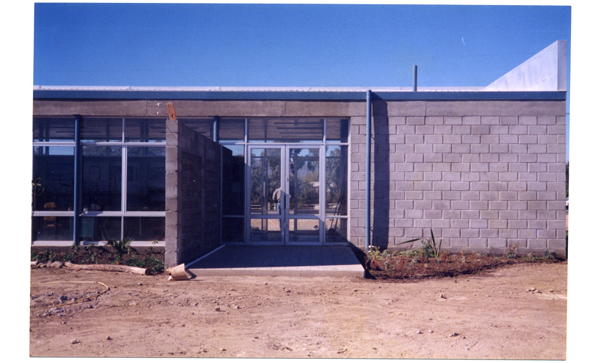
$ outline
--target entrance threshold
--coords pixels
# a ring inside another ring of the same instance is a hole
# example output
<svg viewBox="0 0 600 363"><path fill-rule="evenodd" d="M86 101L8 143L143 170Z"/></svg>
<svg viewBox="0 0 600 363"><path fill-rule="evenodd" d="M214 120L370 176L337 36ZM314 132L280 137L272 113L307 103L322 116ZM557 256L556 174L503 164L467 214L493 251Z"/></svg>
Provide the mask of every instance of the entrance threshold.
<svg viewBox="0 0 600 363"><path fill-rule="evenodd" d="M197 276L239 276L243 275L252 276L339 276L364 277L365 271L350 247L346 246L270 246L226 245L211 254L189 265L185 269Z"/></svg>

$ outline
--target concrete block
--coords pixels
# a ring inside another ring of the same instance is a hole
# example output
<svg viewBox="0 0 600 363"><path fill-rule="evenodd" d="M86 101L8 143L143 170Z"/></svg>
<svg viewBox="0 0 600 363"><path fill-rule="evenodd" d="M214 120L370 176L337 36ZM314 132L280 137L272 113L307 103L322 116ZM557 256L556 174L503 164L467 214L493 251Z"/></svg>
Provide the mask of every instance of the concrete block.
<svg viewBox="0 0 600 363"><path fill-rule="evenodd" d="M505 220L517 220L518 218L518 212L514 210L500 210L499 213L499 218Z"/></svg>
<svg viewBox="0 0 600 363"><path fill-rule="evenodd" d="M504 249L508 246L506 238L488 238L488 247L500 249Z"/></svg>
<svg viewBox="0 0 600 363"><path fill-rule="evenodd" d="M500 118L500 124L503 125L519 125L518 116L503 116L501 117Z"/></svg>
<svg viewBox="0 0 600 363"><path fill-rule="evenodd" d="M481 139L480 135L462 135L462 143L465 144L479 144Z"/></svg>
<svg viewBox="0 0 600 363"><path fill-rule="evenodd" d="M448 125L437 125L435 126L434 127L434 134L441 135L452 135L452 126Z"/></svg>
<svg viewBox="0 0 600 363"><path fill-rule="evenodd" d="M444 172L442 173L444 180L442 181L433 182L432 185L433 190L437 190L444 191L451 190L451 182L446 180L445 178L446 172Z"/></svg>
<svg viewBox="0 0 600 363"><path fill-rule="evenodd" d="M488 125L499 125L500 123L500 117L498 116L482 116L481 119L481 124Z"/></svg>
<svg viewBox="0 0 600 363"><path fill-rule="evenodd" d="M432 190L432 182L430 181L415 181L414 184L414 190L416 190L427 191Z"/></svg>
<svg viewBox="0 0 600 363"><path fill-rule="evenodd" d="M536 135L529 134L527 135L519 135L518 138L518 143L523 144L537 144L538 142L538 136Z"/></svg>
<svg viewBox="0 0 600 363"><path fill-rule="evenodd" d="M481 116L466 116L464 117L463 118L463 124L466 125L480 125L481 123Z"/></svg>
<svg viewBox="0 0 600 363"><path fill-rule="evenodd" d="M486 201L498 201L499 199L499 192L495 191L481 191L480 194L480 199Z"/></svg>
<svg viewBox="0 0 600 363"><path fill-rule="evenodd" d="M519 124L522 125L537 125L537 117L535 116L519 116Z"/></svg>
<svg viewBox="0 0 600 363"><path fill-rule="evenodd" d="M480 211L478 210L462 210L460 214L460 217L464 219L469 219L471 224L470 225L471 228L483 228L485 227L480 227L481 223L484 223L486 227L484 228L487 228L487 221L483 222L485 220L479 220L480 215Z"/></svg>
<svg viewBox="0 0 600 363"><path fill-rule="evenodd" d="M469 247L475 249L484 249L488 247L487 244L487 238L469 238Z"/></svg>
<svg viewBox="0 0 600 363"><path fill-rule="evenodd" d="M444 124L447 125L461 125L462 123L462 117L450 116L445 116L444 119ZM428 106L432 104L430 102L430 104Z"/></svg>
<svg viewBox="0 0 600 363"><path fill-rule="evenodd" d="M442 234L441 237L444 238L459 238L460 236L460 229L451 228L447 228L442 230Z"/></svg>
<svg viewBox="0 0 600 363"><path fill-rule="evenodd" d="M471 126L465 125L454 125L452 128L452 134L457 135L471 134Z"/></svg>
<svg viewBox="0 0 600 363"><path fill-rule="evenodd" d="M452 144L452 153L457 154L461 154L470 153L471 149L470 145L468 144L464 144L460 143L462 144Z"/></svg>
<svg viewBox="0 0 600 363"><path fill-rule="evenodd" d="M480 219L494 220L499 218L499 210L503 210L506 209L507 202L495 201L491 201L493 202L489 202L489 210L484 210L480 211Z"/></svg>
<svg viewBox="0 0 600 363"><path fill-rule="evenodd" d="M490 228L486 229L480 229L480 236L483 238L488 238L488 242L489 242L491 238L498 238L499 236L499 230L497 229Z"/></svg>
<svg viewBox="0 0 600 363"><path fill-rule="evenodd" d="M411 117L407 117L406 120L407 125L425 125L425 117L423 116L409 116Z"/></svg>
<svg viewBox="0 0 600 363"><path fill-rule="evenodd" d="M519 220L537 220L537 212L534 210L519 210L518 213Z"/></svg>
<svg viewBox="0 0 600 363"><path fill-rule="evenodd" d="M515 124L509 126L509 134L514 135L527 135L528 133L528 126Z"/></svg>
<svg viewBox="0 0 600 363"><path fill-rule="evenodd" d="M471 210L470 203L469 201L459 200L451 200L450 203L450 208L454 210Z"/></svg>
<svg viewBox="0 0 600 363"><path fill-rule="evenodd" d="M500 143L503 144L515 144L519 143L519 136L517 135L500 135Z"/></svg>
<svg viewBox="0 0 600 363"><path fill-rule="evenodd" d="M529 228L528 227L528 221L526 220L509 220L508 223L508 228L512 230L525 229Z"/></svg>
<svg viewBox="0 0 600 363"><path fill-rule="evenodd" d="M481 143L488 144L496 144L500 143L500 140L499 135L481 135Z"/></svg>
<svg viewBox="0 0 600 363"><path fill-rule="evenodd" d="M543 115L538 117L538 124L541 125L556 125L557 121L556 116Z"/></svg>
<svg viewBox="0 0 600 363"><path fill-rule="evenodd" d="M425 124L428 125L443 125L443 117L439 116L426 116L425 120Z"/></svg>
<svg viewBox="0 0 600 363"><path fill-rule="evenodd" d="M481 230L475 229L461 229L460 232L460 237L465 238L476 238L480 237L479 232Z"/></svg>
<svg viewBox="0 0 600 363"><path fill-rule="evenodd" d="M450 246L456 248L463 248L468 247L469 240L467 239L469 238L463 238L457 237L459 238L450 238Z"/></svg>
<svg viewBox="0 0 600 363"><path fill-rule="evenodd" d="M424 143L429 144L436 145L434 144L439 144L443 143L443 139L442 135L436 135L425 135L424 139Z"/></svg>
<svg viewBox="0 0 600 363"><path fill-rule="evenodd" d="M438 153L431 153L429 154L424 154L424 161L427 163L433 163L433 171L449 171L450 169L450 165L445 163L443 163L443 155Z"/></svg>
<svg viewBox="0 0 600 363"><path fill-rule="evenodd" d="M528 126L529 129L528 130L529 135L542 136L547 134L547 128L546 126L542 126L537 125L533 126Z"/></svg>
<svg viewBox="0 0 600 363"><path fill-rule="evenodd" d="M433 145L431 144L415 144L415 153L424 154L429 154L433 153Z"/></svg>
<svg viewBox="0 0 600 363"><path fill-rule="evenodd" d="M472 144L471 147L471 153L482 154L489 153L490 147L490 145L488 144ZM435 151L435 146L434 149Z"/></svg>
<svg viewBox="0 0 600 363"><path fill-rule="evenodd" d="M491 126L490 127L488 135L489 134L508 135L509 135L509 126L507 125L493 125Z"/></svg>

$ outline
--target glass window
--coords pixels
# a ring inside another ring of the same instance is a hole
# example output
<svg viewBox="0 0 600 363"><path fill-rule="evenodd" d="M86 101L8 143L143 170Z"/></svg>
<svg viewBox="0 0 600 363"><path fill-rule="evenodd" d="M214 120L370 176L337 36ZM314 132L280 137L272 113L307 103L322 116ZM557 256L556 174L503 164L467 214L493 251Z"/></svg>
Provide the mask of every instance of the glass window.
<svg viewBox="0 0 600 363"><path fill-rule="evenodd" d="M250 222L250 242L281 242L281 219L256 219L252 218Z"/></svg>
<svg viewBox="0 0 600 363"><path fill-rule="evenodd" d="M349 127L348 124L349 124L347 119L326 119L326 140L329 142L348 142Z"/></svg>
<svg viewBox="0 0 600 363"><path fill-rule="evenodd" d="M319 148L299 148L297 149L290 149L289 162L289 213L294 215L319 214L320 205L319 200Z"/></svg>
<svg viewBox="0 0 600 363"><path fill-rule="evenodd" d="M304 118L300 119L282 118L269 119L265 118L256 118L248 120L248 137L249 141L262 142L321 142L323 139L323 119Z"/></svg>
<svg viewBox="0 0 600 363"><path fill-rule="evenodd" d="M43 217L32 217L32 241L73 241L73 217L65 217L45 216Z"/></svg>
<svg viewBox="0 0 600 363"><path fill-rule="evenodd" d="M337 145L328 145L326 148L326 215L347 215L347 160L347 146Z"/></svg>
<svg viewBox="0 0 600 363"><path fill-rule="evenodd" d="M213 138L213 131L214 119L181 119L180 122L183 122L183 124L197 132L212 140Z"/></svg>
<svg viewBox="0 0 600 363"><path fill-rule="evenodd" d="M326 243L348 242L347 235L347 219L343 218L326 218L325 224L326 232Z"/></svg>
<svg viewBox="0 0 600 363"><path fill-rule="evenodd" d="M87 210L92 211L101 211L105 210L116 211L121 210L121 200L122 162L121 151L122 147L82 145L82 166L83 170L82 191L82 204L84 212Z"/></svg>
<svg viewBox="0 0 600 363"><path fill-rule="evenodd" d="M81 141L114 141L118 142L122 141L123 135L123 120L120 118L84 118L82 123L81 134Z"/></svg>
<svg viewBox="0 0 600 363"><path fill-rule="evenodd" d="M250 170L251 174L250 196L251 214L279 214L278 207L281 192L277 195L276 190L281 191L281 152L279 148L272 149L270 148L251 148Z"/></svg>
<svg viewBox="0 0 600 363"><path fill-rule="evenodd" d="M244 218L243 217L239 218L222 218L222 237L224 242L244 242Z"/></svg>
<svg viewBox="0 0 600 363"><path fill-rule="evenodd" d="M245 195L244 190L245 173L244 156L244 145L222 145L223 149L222 168L223 172L222 183L222 211L223 215L244 215L244 199Z"/></svg>
<svg viewBox="0 0 600 363"><path fill-rule="evenodd" d="M80 240L85 241L107 241L110 239L121 240L121 217L85 217L80 220L81 225L80 236Z"/></svg>
<svg viewBox="0 0 600 363"><path fill-rule="evenodd" d="M219 134L218 136L220 141L230 141L243 142L245 134L245 119L219 119Z"/></svg>
<svg viewBox="0 0 600 363"><path fill-rule="evenodd" d="M134 241L165 241L165 218L161 217L124 217L124 238L130 238Z"/></svg>
<svg viewBox="0 0 600 363"><path fill-rule="evenodd" d="M48 142L51 141L74 141L75 137L75 118L33 118L33 141L41 142L44 141Z"/></svg>
<svg viewBox="0 0 600 363"><path fill-rule="evenodd" d="M319 228L319 219L291 219L289 222L289 242L318 242L320 233Z"/></svg>
<svg viewBox="0 0 600 363"><path fill-rule="evenodd" d="M74 147L61 147L49 146L39 147L35 146L33 151L32 206L34 211L61 211L74 210L73 202L74 200Z"/></svg>
<svg viewBox="0 0 600 363"><path fill-rule="evenodd" d="M132 211L165 211L165 147L128 147L127 188L127 210Z"/></svg>
<svg viewBox="0 0 600 363"><path fill-rule="evenodd" d="M166 139L166 123L164 119L142 119L134 118L125 120L125 142L164 142Z"/></svg>

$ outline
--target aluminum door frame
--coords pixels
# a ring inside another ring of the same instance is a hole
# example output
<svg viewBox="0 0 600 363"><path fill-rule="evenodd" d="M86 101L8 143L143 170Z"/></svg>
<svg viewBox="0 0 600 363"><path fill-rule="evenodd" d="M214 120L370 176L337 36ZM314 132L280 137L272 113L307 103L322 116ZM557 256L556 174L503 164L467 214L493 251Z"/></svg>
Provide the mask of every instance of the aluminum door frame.
<svg viewBox="0 0 600 363"><path fill-rule="evenodd" d="M246 224L245 243L251 245L324 245L325 241L325 207L326 203L325 182L326 177L325 172L325 145L321 143L271 143L267 144L247 144L246 147L247 162L246 167L247 169L245 181L246 203ZM290 202L289 198L290 156L290 150L300 148L315 148L319 149L319 213L314 217L290 216L289 210ZM257 214L253 215L251 212L251 175L252 149L279 149L281 157L281 167L280 184L284 201L284 206L281 214L277 216L266 214ZM312 242L289 242L289 224L291 219L314 219L318 221L319 231L319 240ZM281 227L281 237L280 242L264 241L251 241L251 220L254 219L279 219Z"/></svg>

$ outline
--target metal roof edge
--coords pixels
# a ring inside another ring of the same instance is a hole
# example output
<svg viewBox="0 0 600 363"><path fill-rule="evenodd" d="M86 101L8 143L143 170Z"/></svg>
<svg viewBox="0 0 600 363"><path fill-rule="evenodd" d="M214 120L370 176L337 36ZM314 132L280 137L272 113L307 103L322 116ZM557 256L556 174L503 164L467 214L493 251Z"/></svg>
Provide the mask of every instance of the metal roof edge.
<svg viewBox="0 0 600 363"><path fill-rule="evenodd" d="M296 90L280 90L267 89L245 90L194 90L146 89L85 89L55 89L33 88L33 99L106 100L196 100L219 101L225 100L254 101L264 100L281 101L291 100L308 101L365 101L365 94L367 89L363 89ZM421 91L401 91L397 89L372 89L372 99L376 100L397 101L424 100L561 100L566 100L566 91L491 91L475 90Z"/></svg>

